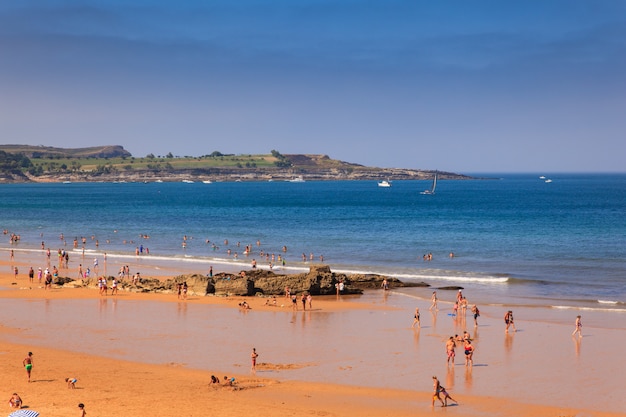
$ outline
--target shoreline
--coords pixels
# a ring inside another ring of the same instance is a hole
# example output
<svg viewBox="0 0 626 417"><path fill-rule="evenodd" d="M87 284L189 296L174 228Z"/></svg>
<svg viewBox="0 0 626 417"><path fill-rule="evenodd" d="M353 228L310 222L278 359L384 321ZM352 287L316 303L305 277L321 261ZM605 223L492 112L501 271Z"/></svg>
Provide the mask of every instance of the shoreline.
<svg viewBox="0 0 626 417"><path fill-rule="evenodd" d="M214 361L195 351L188 356L207 363L190 365L194 360L181 362L157 358L153 364L146 363L146 354L132 355L125 351L146 348L132 341L116 340L138 333L121 329L119 334L91 320L80 330L81 338L73 339L75 331L53 336L39 328L27 326L0 327L0 339L3 345L10 340L32 340L30 350L39 352L60 349L65 342L72 346L84 345L76 352L63 352L65 356L83 358L86 349L99 352L98 357L89 357L88 361L96 363L127 363L129 368L151 369L158 374L167 374L174 368L185 378L208 378L212 372L237 375L237 380L254 384L259 375L269 375L267 386L243 391L257 403L267 401L255 395L261 391L296 390L302 398L317 398L309 392L324 396L322 403L310 402L311 409L325 410L332 415L346 415L366 398L375 404L363 409L363 415L388 415L390 403L399 408L395 415L430 413L430 374L437 374L453 397L461 401L463 415L480 415L490 410L501 415L525 415L519 410L541 410L537 415L572 415L598 407L603 413L593 411L593 415L610 415L621 410L612 391L595 387L620 387L619 376L611 374L611 366L602 359L608 356L620 358L622 347L607 346L601 340L612 340L620 346L626 341L623 329L606 329L593 323L602 323L602 317L591 320L585 312L583 317L585 337L571 349L570 323L541 308L535 309L543 320L528 317L525 310L515 307L519 332L505 337L503 351L501 320L495 306L483 308L481 322L476 334L480 360L469 380L462 363L462 351L457 351L457 366L447 372L441 351L446 335L459 329L448 313L450 309L448 302L442 302L439 313L431 314L425 301L411 299L395 292L370 291L362 296L340 297L315 297L315 311L291 313L289 308L263 307L264 299L247 298L253 309L245 314L237 308L237 303L246 297L191 297L185 302L179 302L174 294L121 293L116 299L110 296L103 300L95 290L80 288L47 290L37 288L30 290L1 290L0 295L7 303L29 303L29 309L46 308L51 316L59 306L78 306L87 318L95 307L105 323L123 314L128 307L175 313L173 328L190 323L197 327L196 314L210 314L218 322L231 326L218 345L207 344L207 348L223 359ZM336 320L350 324L355 330L342 331L344 337L369 340L373 347L351 352L341 344L328 343L338 359L296 360L304 351L312 358L321 353L313 345L289 344L277 336L297 324L294 335L305 338L308 332L324 337L317 325L336 326ZM261 352L260 364L267 363L270 368L257 371L257 377L245 376L247 349L254 343ZM422 330L415 332L406 322L415 302L422 311ZM512 378L526 388L513 390L510 396L500 396L498 387ZM361 334L378 328L394 346L386 346ZM543 353L540 346L566 346L558 362ZM557 386L574 394L536 393L532 388L533 382L541 387ZM98 415L118 415L97 399L97 388L84 386L96 396L88 402L101 405ZM564 406L571 395L576 395L581 406L566 409L550 406L551 399ZM186 340L200 332L194 328L183 334L161 333L163 337ZM0 272L0 287L12 288L13 275ZM248 338L248 322L255 328L263 323L265 330ZM274 415L284 415L289 406L278 401ZM6 390L29 392L18 387L23 369L9 371L17 374L17 386ZM65 372L71 372L75 360L68 359ZM391 369L390 375L380 373L380 365ZM518 402L517 410L509 409L510 400ZM0 262L0 270L9 270L8 263ZM88 375L89 369L85 375L76 375L80 384ZM579 388L576 381L579 377L587 381ZM124 390L111 395L115 398L124 396ZM543 371L552 373L550 377L539 377ZM162 389L160 381L152 388L157 391ZM533 371L526 364L534 364L540 368ZM586 368L591 365L600 368L591 372ZM327 386L329 380L339 384L335 387ZM345 401L348 396L354 398L354 404ZM220 333L220 325L210 331ZM60 376L46 378L58 382ZM193 389L205 390L201 383ZM136 320L152 324L139 316ZM52 342L59 335L62 341ZM231 404L230 409L242 411ZM564 312L568 318L574 312ZM201 337L197 343L207 343Z"/></svg>
<svg viewBox="0 0 626 417"><path fill-rule="evenodd" d="M572 312L578 311L602 318L605 313L616 314L616 319L626 313L626 305L621 301L586 300L548 297L540 298L518 294L519 288L515 279L512 283L501 279L495 282L442 280L438 278L426 277L422 280L405 279L401 276L387 275L408 283L426 283L431 285L421 289L417 287L391 288L408 297L415 297L420 302L428 301L433 290L452 294L452 290L443 290L442 288L455 286L473 291L474 303L496 307L501 305L532 310L545 308ZM140 271L143 278L153 278L161 281L178 276L195 274L206 275L209 266L213 266L214 273L238 274L242 271L250 271L250 262L254 256L244 257L238 260L164 257L155 255L113 254L107 253L108 260L103 260L105 251L86 250L84 256L78 256L79 251L70 251L70 269L60 269L59 275L75 279L78 264L89 266L94 258L100 258L100 275L116 276L122 264L130 266L131 274ZM51 261L47 260L44 252L40 249L31 249L15 248L15 261L5 263L9 266L16 265L20 268L20 277L26 277L28 267L49 266L56 264L56 253L51 254ZM260 270L271 271L278 275L308 273L311 266L323 265L314 261L289 263L286 267L280 266L272 269L261 263L256 267ZM338 269L331 263L327 263L333 273L351 275L386 275L383 273L349 271ZM593 325L602 326L610 325L615 320L598 319ZM1 259L8 259L11 248L0 248L0 253L5 252ZM538 314L533 317L539 321L543 318ZM0 262L1 269L5 261Z"/></svg>

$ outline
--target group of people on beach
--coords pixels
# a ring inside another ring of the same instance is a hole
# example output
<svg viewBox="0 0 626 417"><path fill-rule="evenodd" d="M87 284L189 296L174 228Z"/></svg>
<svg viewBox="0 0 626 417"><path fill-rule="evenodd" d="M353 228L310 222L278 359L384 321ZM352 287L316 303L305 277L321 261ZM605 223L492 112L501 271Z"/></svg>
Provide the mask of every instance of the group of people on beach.
<svg viewBox="0 0 626 417"><path fill-rule="evenodd" d="M23 360L22 364L26 372L27 376L28 383L32 382L31 381L31 377L34 363L33 358L33 352L29 352ZM9 399L8 403L11 409L20 409L24 408L24 401L17 392L14 392ZM68 389L75 389L75 386L78 380L74 377L68 377L64 379ZM78 417L85 417L86 415L85 407L83 403L79 403L78 406L79 412Z"/></svg>
<svg viewBox="0 0 626 417"><path fill-rule="evenodd" d="M298 297L294 292L293 294L289 287L285 287L284 293L286 298L291 300L292 308L293 311L298 311ZM307 310L307 304L310 311L312 308L312 296L310 292L303 292L300 297L300 301L302 304L302 310L305 311ZM275 298L274 296L274 301L270 304L266 301L266 305L272 305L276 306Z"/></svg>
<svg viewBox="0 0 626 417"><path fill-rule="evenodd" d="M456 300L453 306L453 310L451 314L454 317L461 318L465 318L467 310L468 302L466 298L463 294L461 289L459 289L457 295ZM438 300L437 292L433 291L431 298L431 305L429 308L429 310L439 311L438 304ZM474 320L474 325L478 327L478 317L480 317L480 312L476 304L473 304L470 310L473 316Z"/></svg>
<svg viewBox="0 0 626 417"><path fill-rule="evenodd" d="M468 333L465 330L462 337L458 335L450 336L445 345L447 360L447 366L454 366L454 362L456 354L456 348L457 344L463 344L463 346L465 357L465 366L473 366L473 355L476 350Z"/></svg>
<svg viewBox="0 0 626 417"><path fill-rule="evenodd" d="M445 341L445 347L447 362L447 366L454 366L457 345L462 344L465 357L465 367L473 367L473 356L476 349L468 332L464 331L462 336L457 335L451 336ZM432 406L438 399L444 407L448 405L446 400L450 399L456 403L456 400L452 399L445 389L440 383L436 376L433 376L433 389ZM462 294L462 290L459 290L453 308L453 316L465 316L465 308L458 306L467 306L466 298ZM510 330L517 332L512 310L507 310L504 315L505 333L509 333ZM582 326L581 315L577 315L575 322L575 328L571 336L582 337ZM429 310L438 311L438 301L437 292L433 291L431 298L431 304ZM421 327L419 307L416 307L414 314L414 319L412 327ZM475 327L478 325L477 319L480 315L479 310L475 304L470 308L474 318Z"/></svg>

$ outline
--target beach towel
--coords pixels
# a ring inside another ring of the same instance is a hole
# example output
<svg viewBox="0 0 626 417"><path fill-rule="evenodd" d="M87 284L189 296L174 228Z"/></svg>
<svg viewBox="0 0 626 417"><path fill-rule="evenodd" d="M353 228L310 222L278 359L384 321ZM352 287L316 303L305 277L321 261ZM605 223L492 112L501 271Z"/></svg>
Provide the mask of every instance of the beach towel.
<svg viewBox="0 0 626 417"><path fill-rule="evenodd" d="M39 412L33 410L27 409L20 409L9 414L9 417L37 417L39 416Z"/></svg>

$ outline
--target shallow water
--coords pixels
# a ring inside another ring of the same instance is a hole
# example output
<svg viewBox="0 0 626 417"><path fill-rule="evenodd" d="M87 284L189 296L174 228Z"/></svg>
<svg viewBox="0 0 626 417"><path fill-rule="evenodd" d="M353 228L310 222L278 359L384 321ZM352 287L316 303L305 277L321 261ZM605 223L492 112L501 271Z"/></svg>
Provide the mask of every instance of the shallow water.
<svg viewBox="0 0 626 417"><path fill-rule="evenodd" d="M255 346L260 355L259 363L303 365L301 369L257 371L257 376L426 391L431 389L431 375L437 375L455 398L471 395L513 397L534 403L612 411L626 411L626 400L617 396L622 378L614 372L614 364L606 358L619 358L626 340L624 328L606 329L594 326L606 319L606 315L595 311L584 315L585 337L580 341L569 336L574 327L561 324L572 322L573 312L530 308L515 310L518 333L504 335L500 316L504 308L486 307L482 309L479 325L475 330L469 314L464 323L449 315L450 305L442 304L439 313L430 313L421 301L422 327L419 331L411 328L415 300L400 294L374 291L356 299L394 309L348 310L331 313L317 310L310 311L293 313L280 308L270 312L254 310L254 306L263 300L251 300L253 310L245 312L225 307L194 303L193 298L185 302L167 302L126 300L123 296L84 300L2 299L0 322L22 330L11 338L11 342L59 348L126 360L162 364L181 364L188 367L230 374L248 374L250 349ZM449 335L461 333L466 327L472 335L476 345L475 365L470 370L464 366L461 347L457 348L456 366L448 370L445 363L444 341ZM351 302L344 298L336 302Z"/></svg>

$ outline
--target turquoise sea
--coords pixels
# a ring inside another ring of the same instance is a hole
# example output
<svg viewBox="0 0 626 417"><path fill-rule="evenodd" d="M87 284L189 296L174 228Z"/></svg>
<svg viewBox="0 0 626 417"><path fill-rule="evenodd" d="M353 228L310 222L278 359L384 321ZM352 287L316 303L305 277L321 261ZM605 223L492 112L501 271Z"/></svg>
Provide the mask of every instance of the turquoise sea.
<svg viewBox="0 0 626 417"><path fill-rule="evenodd" d="M7 232L0 244L0 251L14 250L17 256L31 256L34 261L41 259L41 241L54 252L61 247L70 251L70 268L76 267L83 250L82 237L86 237L85 252L88 256L123 263L135 259L135 249L144 246L142 258L206 274L211 264L215 271L247 269L253 257L260 267L269 267L265 254L284 255L287 267L275 266L277 273L308 270L311 253L316 264L323 260L336 272L385 274L409 281L424 281L435 287L454 285L470 288L480 302L626 311L626 174L547 174L553 182L547 184L539 175L489 174L490 180L439 181L436 195L419 194L430 186L430 181L394 181L391 188L378 187L375 181L284 182L138 183L1 184L0 227ZM21 235L19 243L9 243L10 233ZM432 261L423 261L423 254L433 253ZM243 255L246 244L253 248L249 256ZM79 249L73 250L74 237L79 240Z"/></svg>

